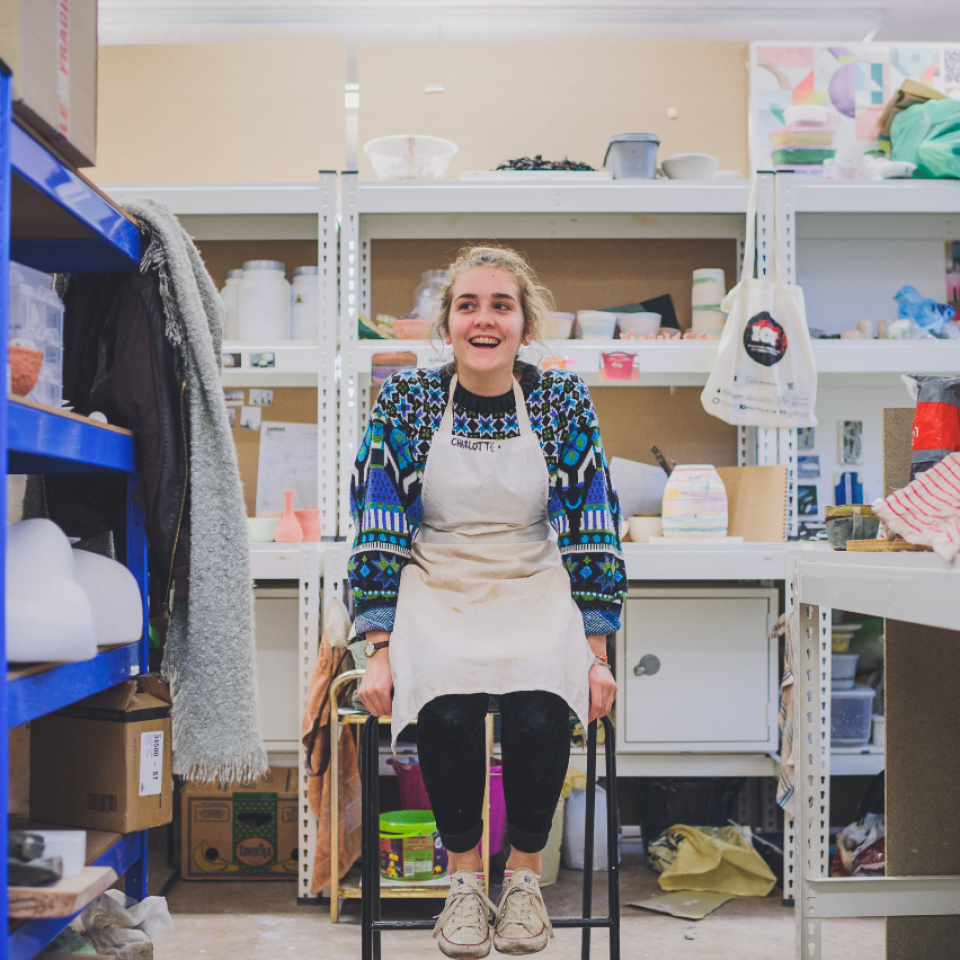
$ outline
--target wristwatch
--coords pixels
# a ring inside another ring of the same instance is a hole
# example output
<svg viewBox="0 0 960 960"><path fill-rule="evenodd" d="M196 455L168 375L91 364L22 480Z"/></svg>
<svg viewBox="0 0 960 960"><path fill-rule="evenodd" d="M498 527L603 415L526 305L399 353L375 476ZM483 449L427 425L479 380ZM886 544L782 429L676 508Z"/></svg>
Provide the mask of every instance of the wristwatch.
<svg viewBox="0 0 960 960"><path fill-rule="evenodd" d="M385 647L389 646L390 640L374 643L368 641L365 646L364 649L365 656L368 658L372 657L376 652Z"/></svg>

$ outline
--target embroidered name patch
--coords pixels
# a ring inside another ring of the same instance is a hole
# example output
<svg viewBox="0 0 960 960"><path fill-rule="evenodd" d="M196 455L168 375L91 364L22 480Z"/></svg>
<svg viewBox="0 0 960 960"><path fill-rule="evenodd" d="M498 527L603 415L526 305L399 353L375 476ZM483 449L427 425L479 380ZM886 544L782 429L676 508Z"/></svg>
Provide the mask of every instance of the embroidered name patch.
<svg viewBox="0 0 960 960"><path fill-rule="evenodd" d="M500 451L501 446L500 442L469 439L460 437L452 437L450 442L452 447L470 451L495 453Z"/></svg>

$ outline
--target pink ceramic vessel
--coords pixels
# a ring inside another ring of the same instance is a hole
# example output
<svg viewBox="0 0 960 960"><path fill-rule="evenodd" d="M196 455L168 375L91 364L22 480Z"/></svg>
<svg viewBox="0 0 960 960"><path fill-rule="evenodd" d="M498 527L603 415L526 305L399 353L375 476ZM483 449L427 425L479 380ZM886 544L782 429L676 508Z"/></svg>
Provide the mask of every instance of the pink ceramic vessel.
<svg viewBox="0 0 960 960"><path fill-rule="evenodd" d="M321 528L319 520L319 509L303 509L294 511L297 520L301 528L303 537L303 542L320 542L321 538Z"/></svg>
<svg viewBox="0 0 960 960"><path fill-rule="evenodd" d="M304 534L293 508L294 491L287 489L284 493L284 511L274 536L274 542L281 543L288 543L303 542Z"/></svg>

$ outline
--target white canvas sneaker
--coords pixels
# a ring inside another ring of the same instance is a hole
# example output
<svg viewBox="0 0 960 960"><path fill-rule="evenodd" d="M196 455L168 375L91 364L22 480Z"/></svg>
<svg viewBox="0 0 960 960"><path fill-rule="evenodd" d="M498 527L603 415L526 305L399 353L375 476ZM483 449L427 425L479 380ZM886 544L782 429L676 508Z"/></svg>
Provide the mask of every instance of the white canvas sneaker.
<svg viewBox="0 0 960 960"><path fill-rule="evenodd" d="M451 889L433 932L441 952L448 957L458 960L462 958L484 958L490 953L491 945L489 911L495 909L493 904L484 893L483 886L473 871L457 871L451 878Z"/></svg>
<svg viewBox="0 0 960 960"><path fill-rule="evenodd" d="M536 953L543 950L549 938L554 936L540 889L536 874L528 869L520 869L505 883L497 905L497 917L493 940L494 947L499 953L517 955Z"/></svg>

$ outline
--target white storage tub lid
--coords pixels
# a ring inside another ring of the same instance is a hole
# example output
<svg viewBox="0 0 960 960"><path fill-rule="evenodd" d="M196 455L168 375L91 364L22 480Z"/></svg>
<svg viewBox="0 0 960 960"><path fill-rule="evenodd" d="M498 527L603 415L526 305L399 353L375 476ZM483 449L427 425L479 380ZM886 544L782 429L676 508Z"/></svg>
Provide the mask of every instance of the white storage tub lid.
<svg viewBox="0 0 960 960"><path fill-rule="evenodd" d="M292 275L295 277L303 275L306 276L314 276L319 275L319 266L301 266L293 269Z"/></svg>
<svg viewBox="0 0 960 960"><path fill-rule="evenodd" d="M877 692L874 688L866 684L855 684L853 688L848 690L834 690L830 692L833 699L856 699L873 698Z"/></svg>
<svg viewBox="0 0 960 960"><path fill-rule="evenodd" d="M243 271L258 270L269 270L278 271L282 273L286 272L285 264L279 261L265 260L251 260L243 263Z"/></svg>

